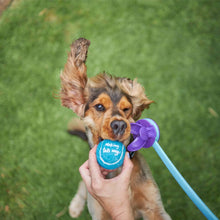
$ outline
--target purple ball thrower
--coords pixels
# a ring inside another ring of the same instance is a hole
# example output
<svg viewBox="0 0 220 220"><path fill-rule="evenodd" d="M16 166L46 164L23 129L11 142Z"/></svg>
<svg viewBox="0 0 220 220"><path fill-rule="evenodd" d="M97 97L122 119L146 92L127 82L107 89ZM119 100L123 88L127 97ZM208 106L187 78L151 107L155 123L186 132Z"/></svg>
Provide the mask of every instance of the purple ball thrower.
<svg viewBox="0 0 220 220"><path fill-rule="evenodd" d="M130 144L127 146L127 150L131 152L136 151L142 148L147 148L152 147L155 141L159 141L160 133L159 128L155 122L151 119L147 118L148 119L142 119L138 121L135 123L131 123L131 132L133 135L134 141Z"/></svg>
<svg viewBox="0 0 220 220"><path fill-rule="evenodd" d="M170 172L188 196L194 203L207 219L212 220L219 220L204 203L190 186L176 168L167 156L163 150L158 143L160 135L159 127L158 126L154 120L146 118L148 119L142 119L138 121L135 123L131 123L131 132L133 135L134 141L127 146L127 150L130 151L131 156L133 154L132 153L142 148L148 148L152 146L154 148L158 155L166 166Z"/></svg>

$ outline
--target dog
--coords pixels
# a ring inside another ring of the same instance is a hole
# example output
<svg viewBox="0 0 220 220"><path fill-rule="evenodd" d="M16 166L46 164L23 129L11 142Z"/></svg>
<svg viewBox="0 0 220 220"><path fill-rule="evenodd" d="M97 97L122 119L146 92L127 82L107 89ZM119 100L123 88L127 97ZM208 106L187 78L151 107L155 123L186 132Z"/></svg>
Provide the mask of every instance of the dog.
<svg viewBox="0 0 220 220"><path fill-rule="evenodd" d="M121 142L126 146L130 143L131 139L130 128L130 123L139 119L143 110L148 108L153 101L146 96L144 88L135 80L119 77L114 77L106 73L102 73L88 79L87 76L87 68L85 64L87 57L88 48L91 42L86 39L81 38L72 43L64 69L61 73L60 77L61 81L61 87L60 96L62 105L73 110L81 119L76 124L72 123L72 127L68 130L73 134L77 134L88 141L90 148L97 144L104 139L116 140ZM132 159L133 167L130 183L130 188L131 194L130 198L135 219L142 218L146 220L169 220L171 219L165 210L162 202L159 190L151 174L150 170L143 157L137 151ZM87 198L88 208L93 220L107 220L111 218L95 199L88 193L84 183L81 180L76 194L72 200L69 207L69 213L73 218L77 218L83 209ZM111 178L119 174L121 169L119 168L108 174L107 178Z"/></svg>

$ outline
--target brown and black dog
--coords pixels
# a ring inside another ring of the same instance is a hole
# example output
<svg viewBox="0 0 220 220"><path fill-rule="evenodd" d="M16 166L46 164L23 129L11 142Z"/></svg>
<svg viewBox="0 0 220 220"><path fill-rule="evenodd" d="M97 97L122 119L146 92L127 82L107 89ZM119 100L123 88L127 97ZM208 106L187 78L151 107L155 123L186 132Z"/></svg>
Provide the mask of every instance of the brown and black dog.
<svg viewBox="0 0 220 220"><path fill-rule="evenodd" d="M114 77L105 73L100 74L92 78L87 78L85 61L86 62L88 48L90 43L87 39L80 38L71 45L71 50L68 56L67 62L61 74L61 91L60 93L62 105L71 109L80 117L84 127L78 123L72 130L78 131L86 133L90 148L97 144L104 139L117 140L121 142L126 146L129 144L131 135L130 132L130 123L138 119L141 115L142 111L148 107L153 102L146 97L144 89L136 80L133 81L127 78ZM164 219L168 220L171 219L163 207L159 190L152 176L149 168L139 153L136 152L132 160L133 164L133 169L130 181L130 198L135 218L143 217L143 219L154 220ZM81 181L77 192L70 204L69 212L72 217L78 217L84 206L86 199L88 203L88 208L93 220L107 220L111 218L108 215L95 199L88 193L83 182ZM117 175L121 170L120 168L109 174L106 178L111 178Z"/></svg>

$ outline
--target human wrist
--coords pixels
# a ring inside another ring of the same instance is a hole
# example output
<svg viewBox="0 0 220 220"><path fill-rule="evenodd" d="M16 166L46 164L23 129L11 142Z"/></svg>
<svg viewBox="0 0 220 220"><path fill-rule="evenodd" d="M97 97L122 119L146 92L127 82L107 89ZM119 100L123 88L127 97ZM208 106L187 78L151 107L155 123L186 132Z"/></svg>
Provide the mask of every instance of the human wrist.
<svg viewBox="0 0 220 220"><path fill-rule="evenodd" d="M115 215L112 215L112 219L115 220L126 220L124 219L129 220L134 220L134 218L133 214L131 210L126 210L128 211L123 211Z"/></svg>
<svg viewBox="0 0 220 220"><path fill-rule="evenodd" d="M130 204L123 204L123 206L122 207L115 210L112 210L112 212L110 214L113 220L134 220L134 218L131 206Z"/></svg>

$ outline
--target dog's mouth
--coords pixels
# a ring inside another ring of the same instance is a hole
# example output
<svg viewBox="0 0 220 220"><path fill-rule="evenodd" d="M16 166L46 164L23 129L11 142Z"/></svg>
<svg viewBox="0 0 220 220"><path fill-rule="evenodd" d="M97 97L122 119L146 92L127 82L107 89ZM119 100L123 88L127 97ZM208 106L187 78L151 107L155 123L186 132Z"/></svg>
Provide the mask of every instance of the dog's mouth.
<svg viewBox="0 0 220 220"><path fill-rule="evenodd" d="M110 138L108 139L114 141L118 141L122 143L125 141L121 141L118 139L114 139ZM99 137L99 143L104 140L107 139L109 138L102 139L104 138L100 137Z"/></svg>
<svg viewBox="0 0 220 220"><path fill-rule="evenodd" d="M104 140L103 138L99 137L99 143Z"/></svg>
<svg viewBox="0 0 220 220"><path fill-rule="evenodd" d="M122 143L125 147L129 144L131 139L132 139L132 135L130 135L129 138L126 139L121 141L121 140L116 139L114 140L110 139L113 141L118 141ZM106 139L103 139L100 135L99 139L99 143L104 140Z"/></svg>

